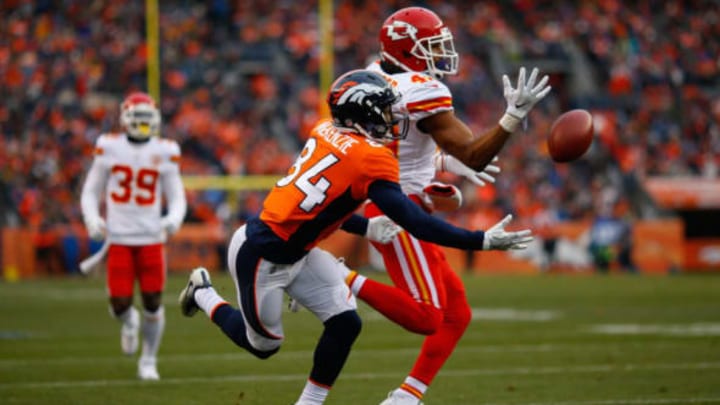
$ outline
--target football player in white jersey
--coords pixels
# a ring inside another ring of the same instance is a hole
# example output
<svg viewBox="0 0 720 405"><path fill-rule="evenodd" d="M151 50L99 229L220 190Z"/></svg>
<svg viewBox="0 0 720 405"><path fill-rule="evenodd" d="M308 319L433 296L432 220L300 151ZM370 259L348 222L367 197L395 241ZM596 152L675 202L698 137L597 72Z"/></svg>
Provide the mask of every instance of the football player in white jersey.
<svg viewBox="0 0 720 405"><path fill-rule="evenodd" d="M144 93L137 92L130 95L122 102L120 120L125 132L102 134L96 142L93 161L84 183L81 196L81 206L84 221L90 237L97 240L104 239L109 244L107 262L107 288L109 295L111 314L121 322L121 350L131 356L137 351L142 333L142 352L138 362L138 378L145 380L158 380L157 355L164 329L165 319L162 296L166 278L166 263L164 245L167 236L176 232L182 224L186 211L186 199L179 168L181 151L177 142L158 137L161 121L160 112L152 98ZM133 304L134 286L136 279L139 284L143 308L142 317ZM167 214L162 215L162 198L167 200ZM105 204L106 220L101 214L101 203Z"/></svg>
<svg viewBox="0 0 720 405"><path fill-rule="evenodd" d="M382 57L367 68L380 73L401 92L403 101L393 107L410 116L410 127L407 137L392 146L399 160L401 188L416 202L430 211L437 207L432 202L438 195L444 201L457 201L453 206L457 207L462 198L455 187L432 188L436 171L448 171L467 177L480 186L485 170L526 117L532 107L549 93L548 76L538 80L538 70L534 68L528 79L524 68L520 69L516 86L512 85L508 77L503 75L504 95L508 107L497 125L479 136L474 136L469 127L454 114L451 92L439 79L444 75L457 74L458 60L450 30L434 12L420 7L408 7L395 12L382 25L379 35ZM382 404L418 404L468 326L471 314L462 281L449 265L438 245L420 240L405 232L400 232L389 245L373 244L382 255L394 288L354 273L346 280L355 295L398 324L413 332L427 336L414 366L404 381ZM368 218L382 214L375 204L368 204L365 214Z"/></svg>

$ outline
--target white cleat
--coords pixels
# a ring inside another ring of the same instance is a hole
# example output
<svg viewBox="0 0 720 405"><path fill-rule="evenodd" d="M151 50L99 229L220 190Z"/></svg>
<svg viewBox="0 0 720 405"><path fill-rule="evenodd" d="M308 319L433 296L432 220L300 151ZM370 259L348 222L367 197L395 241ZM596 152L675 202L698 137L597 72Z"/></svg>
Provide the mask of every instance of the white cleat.
<svg viewBox="0 0 720 405"><path fill-rule="evenodd" d="M409 394L398 393L397 391L391 391L386 399L379 404L382 405L423 405L423 403L413 396Z"/></svg>
<svg viewBox="0 0 720 405"><path fill-rule="evenodd" d="M212 286L208 272L204 267L200 267L193 270L189 278L188 284L181 292L179 296L179 302L183 315L189 317L194 316L199 309L194 297L195 291L202 288L207 288Z"/></svg>
<svg viewBox="0 0 720 405"><path fill-rule="evenodd" d="M145 381L156 381L160 379L159 373L158 373L155 359L148 359L140 358L138 365L138 379Z"/></svg>

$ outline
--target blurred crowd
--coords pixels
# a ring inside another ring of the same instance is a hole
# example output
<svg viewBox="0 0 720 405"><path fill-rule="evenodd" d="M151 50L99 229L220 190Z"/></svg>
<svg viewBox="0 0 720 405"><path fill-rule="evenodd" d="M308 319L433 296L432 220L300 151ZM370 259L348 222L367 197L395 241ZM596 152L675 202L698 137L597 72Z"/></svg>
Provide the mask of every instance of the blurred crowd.
<svg viewBox="0 0 720 405"><path fill-rule="evenodd" d="M365 66L378 53L377 32L385 17L396 9L411 5L423 5L437 12L452 29L460 58L460 74L446 79L454 95L455 111L479 133L496 123L505 108L500 79L503 73L513 77L520 66L537 66L551 75L554 92L533 111L526 130L513 137L500 156L501 172L494 187L475 188L457 178L444 178L464 187L466 206L448 219L483 229L508 211L542 234L563 219L592 219L597 212L636 217L656 215L641 185L646 176L690 175L717 178L720 154L720 6L713 0L565 1L391 1L380 2L334 1L334 74ZM0 3L0 199L3 226L28 226L42 230L65 228L82 234L79 193L95 139L100 133L118 130L119 103L131 90L147 90L144 3L102 0L6 0ZM304 141L308 129L318 118L320 65L318 3L293 1L169 0L160 2L160 48L163 136L179 141L183 150L182 173L210 175L279 174L285 171ZM596 140L587 156L572 164L554 164L548 157L544 140L554 117L571 108L589 108L595 117ZM234 224L259 210L260 192L245 192L230 199L223 191L190 191L188 221ZM52 239L35 242L53 244Z"/></svg>

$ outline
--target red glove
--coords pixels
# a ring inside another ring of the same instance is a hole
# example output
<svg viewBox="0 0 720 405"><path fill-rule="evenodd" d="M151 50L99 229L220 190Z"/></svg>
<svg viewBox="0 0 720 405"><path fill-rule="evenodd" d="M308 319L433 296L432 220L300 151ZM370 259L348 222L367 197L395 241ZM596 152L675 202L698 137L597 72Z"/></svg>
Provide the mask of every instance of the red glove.
<svg viewBox="0 0 720 405"><path fill-rule="evenodd" d="M425 205L431 210L447 212L457 210L462 204L462 195L459 189L453 185L436 182L432 182L423 189L422 199Z"/></svg>

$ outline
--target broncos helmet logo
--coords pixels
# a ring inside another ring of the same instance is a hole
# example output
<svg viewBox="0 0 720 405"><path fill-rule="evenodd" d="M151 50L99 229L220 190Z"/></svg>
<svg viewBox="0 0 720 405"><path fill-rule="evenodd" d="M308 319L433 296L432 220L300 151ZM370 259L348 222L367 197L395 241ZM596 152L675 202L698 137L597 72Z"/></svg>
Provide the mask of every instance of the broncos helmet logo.
<svg viewBox="0 0 720 405"><path fill-rule="evenodd" d="M333 105L339 105L339 100L343 94L344 94L352 87L359 84L355 81L350 80L343 83L336 89L335 89L329 94L330 98L329 102Z"/></svg>
<svg viewBox="0 0 720 405"><path fill-rule="evenodd" d="M367 95L376 93L383 89L375 85L368 83L360 83L349 81L351 82L344 83L337 93L335 102L338 106L349 102L362 105L364 103L364 99Z"/></svg>
<svg viewBox="0 0 720 405"><path fill-rule="evenodd" d="M395 118L390 107L399 100L401 96L380 74L365 70L355 70L347 73L335 80L328 94L327 101L334 124L339 128L362 134L374 141L387 141L404 138L407 133L406 126L395 132L395 124L401 120ZM405 116L402 120L407 120Z"/></svg>
<svg viewBox="0 0 720 405"><path fill-rule="evenodd" d="M407 38L415 39L418 31L416 27L404 21L399 21L397 20L386 26L387 32L387 36L394 40L399 40Z"/></svg>

